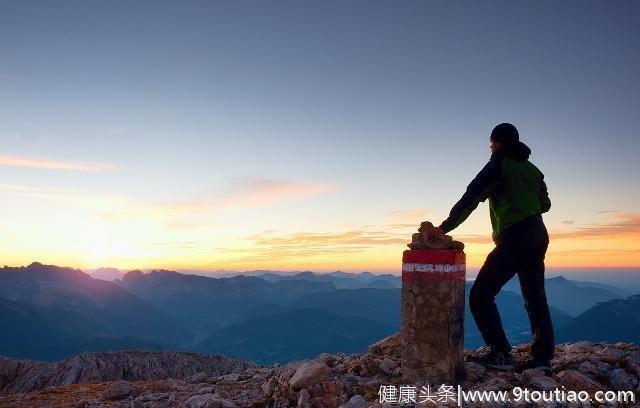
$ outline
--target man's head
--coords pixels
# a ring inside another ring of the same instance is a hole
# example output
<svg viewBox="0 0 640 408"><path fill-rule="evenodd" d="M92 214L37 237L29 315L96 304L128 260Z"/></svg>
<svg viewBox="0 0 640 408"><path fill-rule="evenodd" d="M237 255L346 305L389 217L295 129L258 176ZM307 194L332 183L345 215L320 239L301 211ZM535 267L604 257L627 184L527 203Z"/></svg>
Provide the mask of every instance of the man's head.
<svg viewBox="0 0 640 408"><path fill-rule="evenodd" d="M491 151L494 152L503 146L507 146L519 142L519 135L517 130L515 126L509 123L501 123L494 128L491 133L490 139L491 143Z"/></svg>

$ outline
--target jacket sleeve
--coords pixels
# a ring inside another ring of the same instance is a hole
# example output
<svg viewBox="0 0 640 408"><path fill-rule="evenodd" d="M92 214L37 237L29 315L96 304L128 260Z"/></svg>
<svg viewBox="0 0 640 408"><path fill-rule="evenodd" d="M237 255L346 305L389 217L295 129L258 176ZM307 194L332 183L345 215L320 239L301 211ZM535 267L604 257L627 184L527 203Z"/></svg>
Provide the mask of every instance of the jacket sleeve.
<svg viewBox="0 0 640 408"><path fill-rule="evenodd" d="M544 176L541 172L541 186L540 197L542 214L550 210L551 204L548 193L546 184L544 180Z"/></svg>
<svg viewBox="0 0 640 408"><path fill-rule="evenodd" d="M494 154L489 161L469 184L466 191L458 202L453 206L447 219L442 222L439 227L446 233L454 229L467 219L468 217L477 207L479 203L485 201L492 191L499 185L501 177L501 167L502 161L500 156Z"/></svg>

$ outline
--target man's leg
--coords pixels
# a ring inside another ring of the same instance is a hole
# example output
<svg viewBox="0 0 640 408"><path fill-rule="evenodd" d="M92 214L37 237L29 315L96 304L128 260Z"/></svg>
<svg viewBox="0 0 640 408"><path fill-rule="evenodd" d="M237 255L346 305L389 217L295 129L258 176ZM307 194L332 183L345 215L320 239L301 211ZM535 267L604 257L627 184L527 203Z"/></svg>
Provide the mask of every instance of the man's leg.
<svg viewBox="0 0 640 408"><path fill-rule="evenodd" d="M501 289L516 273L513 254L499 245L489 253L475 280L470 292L469 301L470 310L486 344L496 351L509 352L511 347L505 334L497 307L495 303L495 297Z"/></svg>
<svg viewBox="0 0 640 408"><path fill-rule="evenodd" d="M523 264L519 277L521 287L521 291L525 302L525 306L530 320L533 339L531 350L531 358L537 361L546 361L553 358L555 345L553 327L548 306L544 284L544 273L545 269L544 260L548 241L540 246L534 253L532 257Z"/></svg>

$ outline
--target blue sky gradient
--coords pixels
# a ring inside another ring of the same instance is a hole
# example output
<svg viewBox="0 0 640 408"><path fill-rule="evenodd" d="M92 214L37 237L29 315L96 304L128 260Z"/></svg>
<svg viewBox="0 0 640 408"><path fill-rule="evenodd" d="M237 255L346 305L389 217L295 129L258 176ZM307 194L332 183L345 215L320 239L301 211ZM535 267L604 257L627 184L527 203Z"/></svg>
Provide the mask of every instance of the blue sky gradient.
<svg viewBox="0 0 640 408"><path fill-rule="evenodd" d="M637 127L640 107L640 3L632 1L507 2L341 1L305 2L283 1L133 1L4 1L0 3L0 155L77 163L100 163L114 167L106 171L74 171L10 165L0 166L0 184L38 189L64 189L83 196L106 196L157 204L198 201L232 194L276 181L304 185L317 192L296 200L283 200L241 213L187 216L197 224L210 220L220 234L212 237L181 235L199 248L197 253L186 254L178 264L197 267L219 265L210 249L227 246L224 236L243 241L254 229L292 234L302 230L325 231L385 224L394 212L423 209L430 220L440 222L490 155L488 135L497 122L513 122L533 152L531 159L545 174L554 207L546 217L548 228L563 231L610 221L602 211L618 211L633 219L640 212L638 183L640 143ZM4 220L5 238L24 248L29 245L16 220L34 213L30 233L50 231L39 222L43 212L63 219L96 209L54 206L31 196L8 194L0 207L14 221ZM485 204L454 234L485 235L491 231ZM126 259L101 256L103 262L126 264ZM201 260L196 266L188 263L189 255ZM92 264L73 255L80 266Z"/></svg>

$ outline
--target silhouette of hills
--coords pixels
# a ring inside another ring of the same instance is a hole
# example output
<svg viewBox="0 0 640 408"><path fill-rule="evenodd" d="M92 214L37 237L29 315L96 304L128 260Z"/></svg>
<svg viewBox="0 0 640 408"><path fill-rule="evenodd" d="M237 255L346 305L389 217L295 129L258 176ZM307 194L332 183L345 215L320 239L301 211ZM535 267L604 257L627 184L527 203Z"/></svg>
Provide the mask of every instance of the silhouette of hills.
<svg viewBox="0 0 640 408"><path fill-rule="evenodd" d="M117 279L121 279L124 275L123 272L116 268L99 268L90 273L91 277L98 279L109 281L113 281Z"/></svg>
<svg viewBox="0 0 640 408"><path fill-rule="evenodd" d="M260 364L285 363L293 359L302 359L311 358L323 352L343 352L350 353L363 351L375 340L389 335L398 329L366 318L351 316L346 316L318 308L305 308L249 318L214 331L195 347L195 351L207 353L218 353Z"/></svg>
<svg viewBox="0 0 640 408"><path fill-rule="evenodd" d="M88 317L72 312L56 308L32 305L0 298L0 322L2 329L2 334L0 338L0 354L21 358L45 360L56 360L66 356L83 352L101 350L120 350L136 348L153 349L159 349L160 346L150 341L128 337L108 336L104 334L110 332L108 328Z"/></svg>
<svg viewBox="0 0 640 408"><path fill-rule="evenodd" d="M616 290L613 286L595 283L571 281L561 276L556 277L545 279L545 288L549 305L551 305L562 310L572 316L577 316L599 302L618 298L622 298L625 291L620 289ZM504 286L503 290L508 290L520 294L519 280L515 277Z"/></svg>
<svg viewBox="0 0 640 408"><path fill-rule="evenodd" d="M373 336L381 336L400 329L400 288L388 288L401 280L399 276L333 272L325 276L308 272L285 274L261 271L254 276L236 275L218 278L160 270L148 272L130 271L114 282L97 279L76 269L33 263L26 267L5 267L0 270L0 327L8 327L7 335L0 341L0 355L51 360L85 351L116 350L127 348L190 350L229 354L262 362L282 362L319 352L321 343L335 347L334 352L363 350ZM612 286L567 280L561 277L547 280L553 322L559 339L576 340L638 341L633 336L637 314L637 298L611 299L625 293ZM504 290L495 298L507 333L513 344L530 340L530 328L522 297L514 290ZM465 347L472 348L484 344L467 306L465 320ZM576 317L571 317L558 303L573 311L588 308ZM49 345L33 343L34 336L50 339ZM336 332L317 332L330 327ZM471 282L467 282L467 297Z"/></svg>
<svg viewBox="0 0 640 408"><path fill-rule="evenodd" d="M573 341L586 339L596 341L640 343L640 295L634 295L624 299L615 299L599 303L568 322L557 330L557 338L561 341Z"/></svg>
<svg viewBox="0 0 640 408"><path fill-rule="evenodd" d="M254 307L271 302L286 304L311 293L323 291L332 291L336 289L331 282L311 281L305 279L287 280L272 282L256 277L240 276L217 278L160 270L145 274L140 271L133 271L126 273L121 281L116 281L117 285L134 295L150 303L165 313L178 317L183 321L195 324L205 321L229 321Z"/></svg>
<svg viewBox="0 0 640 408"><path fill-rule="evenodd" d="M179 331L177 323L147 302L135 296L111 282L95 279L79 270L34 262L26 267L5 267L0 270L0 296L8 300L52 309L58 311L64 311L79 315L104 327L106 334L121 337L134 337L164 342L168 336L178 336Z"/></svg>
<svg viewBox="0 0 640 408"><path fill-rule="evenodd" d="M334 285L336 289L351 289L374 288L401 288L401 277L397 275L387 274L376 275L369 272L363 272L356 274L352 274L339 271L319 274L308 271L291 274L284 274L267 271L256 276L272 282L288 280L306 280L320 282L330 282Z"/></svg>

